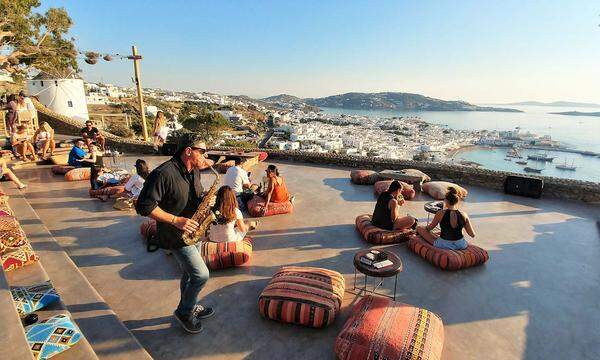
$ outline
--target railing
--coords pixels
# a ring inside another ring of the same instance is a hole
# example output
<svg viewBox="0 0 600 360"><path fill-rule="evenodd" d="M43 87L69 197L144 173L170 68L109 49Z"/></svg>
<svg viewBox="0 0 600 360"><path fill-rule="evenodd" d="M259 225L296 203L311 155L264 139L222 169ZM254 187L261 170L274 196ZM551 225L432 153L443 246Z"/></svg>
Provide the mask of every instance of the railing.
<svg viewBox="0 0 600 360"><path fill-rule="evenodd" d="M106 129L107 125L115 124L114 123L122 125L127 128L131 128L131 119L130 115L126 113L113 114L89 113L89 118L93 123L96 126L103 129Z"/></svg>

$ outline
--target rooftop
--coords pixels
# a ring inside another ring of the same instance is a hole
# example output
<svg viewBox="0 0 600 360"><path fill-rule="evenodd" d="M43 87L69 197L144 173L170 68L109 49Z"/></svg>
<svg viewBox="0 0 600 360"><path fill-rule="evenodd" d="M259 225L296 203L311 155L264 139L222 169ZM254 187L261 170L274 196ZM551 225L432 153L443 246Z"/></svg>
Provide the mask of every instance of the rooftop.
<svg viewBox="0 0 600 360"><path fill-rule="evenodd" d="M144 219L135 214L114 210L111 205L88 197L88 181L66 182L44 168L20 169L17 174L30 185L24 195L47 228L108 305L148 352L156 359L307 359L332 359L334 341L357 298L352 292L354 269L352 261L355 252L368 246L355 231L354 220L357 215L372 212L375 201L372 186L351 185L348 169L277 161L290 190L297 195L295 213L262 219L258 230L253 233L254 247L252 260L244 267L211 272L211 278L201 294L203 302L215 308L216 316L203 322L206 329L199 335L188 335L173 321L172 312L179 299L179 271L175 260L163 252L147 253L139 232L139 225ZM442 272L411 252L404 244L384 247L400 256L405 268L399 277L397 301L425 308L441 316L445 325L444 359L600 359L600 239L597 221L600 217L600 206L554 199L531 199L512 196L469 185L469 195L463 207L471 216L478 235L472 242L489 251L490 259L485 265L457 272ZM317 266L339 271L345 276L347 290L340 315L330 327L318 330L263 320L258 313L257 298L274 272L284 265ZM406 212L426 221L423 203L432 199L421 194L404 206ZM266 164L261 163L251 171L254 179L261 177ZM167 158L147 157L153 167ZM202 180L207 187L214 179L208 173ZM129 165L136 159L125 158Z"/></svg>

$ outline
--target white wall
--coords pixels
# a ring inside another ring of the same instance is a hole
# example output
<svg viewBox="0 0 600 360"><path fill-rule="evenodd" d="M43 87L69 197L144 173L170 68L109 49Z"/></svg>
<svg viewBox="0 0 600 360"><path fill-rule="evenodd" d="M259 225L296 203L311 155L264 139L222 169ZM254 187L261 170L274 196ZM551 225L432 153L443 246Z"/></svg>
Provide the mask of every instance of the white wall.
<svg viewBox="0 0 600 360"><path fill-rule="evenodd" d="M27 80L28 91L30 96L36 96L40 101L44 105L55 112L83 122L89 119L83 80L79 79L46 79L42 80Z"/></svg>

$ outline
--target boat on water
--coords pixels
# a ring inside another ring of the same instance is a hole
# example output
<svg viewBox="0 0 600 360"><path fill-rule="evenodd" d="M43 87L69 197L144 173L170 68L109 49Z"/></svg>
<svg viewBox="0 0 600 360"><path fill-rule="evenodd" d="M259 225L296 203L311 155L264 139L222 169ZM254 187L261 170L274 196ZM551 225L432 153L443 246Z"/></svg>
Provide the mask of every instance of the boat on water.
<svg viewBox="0 0 600 360"><path fill-rule="evenodd" d="M556 157L550 156L549 157L547 153L535 153L537 154L532 154L527 156L528 159L531 160L548 162L552 162L555 158Z"/></svg>
<svg viewBox="0 0 600 360"><path fill-rule="evenodd" d="M523 157L519 152L517 148L512 148L514 149L509 150L506 155L507 158L523 158Z"/></svg>
<svg viewBox="0 0 600 360"><path fill-rule="evenodd" d="M538 168L526 167L523 169L525 172L536 173L542 173L540 172L544 169Z"/></svg>
<svg viewBox="0 0 600 360"><path fill-rule="evenodd" d="M521 161L516 161L517 164L522 165L527 165L528 163L528 162L524 160L519 160Z"/></svg>
<svg viewBox="0 0 600 360"><path fill-rule="evenodd" d="M566 158L564 164L557 164L555 167L555 168L560 170L575 171L577 167L574 165L574 161L573 159L570 165L567 164Z"/></svg>
<svg viewBox="0 0 600 360"><path fill-rule="evenodd" d="M512 159L508 157L503 160L507 161L512 161Z"/></svg>

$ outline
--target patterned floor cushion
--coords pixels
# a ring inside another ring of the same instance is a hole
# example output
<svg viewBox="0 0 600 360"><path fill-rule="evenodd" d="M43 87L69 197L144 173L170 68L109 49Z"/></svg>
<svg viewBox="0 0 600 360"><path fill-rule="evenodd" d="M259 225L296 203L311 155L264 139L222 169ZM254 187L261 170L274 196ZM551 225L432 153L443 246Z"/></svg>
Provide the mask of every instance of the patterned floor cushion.
<svg viewBox="0 0 600 360"><path fill-rule="evenodd" d="M369 295L361 299L354 307L349 318L336 338L334 350L339 360L371 360L384 359L407 360L440 360L443 348L444 336L442 320L435 314L427 310L396 302L388 298Z"/></svg>
<svg viewBox="0 0 600 360"><path fill-rule="evenodd" d="M65 174L65 180L70 181L72 181L89 180L91 176L91 168L85 167L87 168L76 168L69 171Z"/></svg>
<svg viewBox="0 0 600 360"><path fill-rule="evenodd" d="M75 167L67 165L55 165L51 167L51 172L56 175L64 175L71 170L75 169Z"/></svg>
<svg viewBox="0 0 600 360"><path fill-rule="evenodd" d="M423 192L427 193L435 199L438 200L443 200L449 187L454 187L458 190L458 194L461 199L465 199L468 195L468 191L462 187L456 184L450 182L440 181L432 181L434 182L429 182L422 185Z"/></svg>
<svg viewBox="0 0 600 360"><path fill-rule="evenodd" d="M356 228L363 238L363 239L369 243L379 245L383 244L402 243L408 241L409 237L415 232L411 229L399 230L392 231L379 228L375 226L371 223L371 215L364 214L366 215L359 215L355 221Z"/></svg>
<svg viewBox="0 0 600 360"><path fill-rule="evenodd" d="M47 281L36 285L19 287L11 287L11 293L19 314L23 316L41 309L59 300L60 298L56 291L53 287L51 281Z"/></svg>
<svg viewBox="0 0 600 360"><path fill-rule="evenodd" d="M418 235L412 235L408 243L408 247L414 252L435 266L444 270L448 270L452 271L467 268L485 263L489 258L488 252L481 248L471 244L464 250L450 250L437 248L430 244Z"/></svg>
<svg viewBox="0 0 600 360"><path fill-rule="evenodd" d="M414 186L416 190L421 191L421 184L422 184L431 180L430 176L419 170L415 169L403 169L401 170L387 170L381 171L378 175L380 179L397 180L405 182L410 184Z"/></svg>
<svg viewBox="0 0 600 360"><path fill-rule="evenodd" d="M378 179L378 175L375 171L367 170L352 170L350 174L351 182L355 184L364 185L373 185Z"/></svg>
<svg viewBox="0 0 600 360"><path fill-rule="evenodd" d="M124 185L117 185L113 186L109 186L95 190L90 188L88 192L90 197L107 196L112 197L110 196L115 196L120 195L125 193L125 189Z"/></svg>
<svg viewBox="0 0 600 360"><path fill-rule="evenodd" d="M14 216L0 216L0 251L4 251L4 249L10 247L14 248L19 247L27 243L27 238L18 221Z"/></svg>
<svg viewBox="0 0 600 360"><path fill-rule="evenodd" d="M202 242L200 248L200 253L205 263L210 270L216 270L240 266L247 262L250 258L252 254L252 239L247 235L243 240L239 241L218 243L214 242Z"/></svg>
<svg viewBox="0 0 600 360"><path fill-rule="evenodd" d="M82 338L82 334L78 328L66 314L59 314L43 321L29 326L25 329L27 340L30 346L34 359L48 359L71 348Z"/></svg>
<svg viewBox="0 0 600 360"><path fill-rule="evenodd" d="M69 154L70 153L66 152L61 154L51 156L50 159L51 162L56 165L68 165L68 158Z"/></svg>
<svg viewBox="0 0 600 360"><path fill-rule="evenodd" d="M264 162L268 157L268 153L266 152L259 152L258 159L260 162Z"/></svg>
<svg viewBox="0 0 600 360"><path fill-rule="evenodd" d="M7 203L0 203L0 212L2 213L0 216L13 216L14 214L12 210Z"/></svg>
<svg viewBox="0 0 600 360"><path fill-rule="evenodd" d="M291 202L276 203L270 202L267 209L266 213L263 215L262 211L266 200L259 196L254 196L247 204L248 211L251 216L254 217L270 216L274 215L292 213L293 211L293 206Z"/></svg>
<svg viewBox="0 0 600 360"><path fill-rule="evenodd" d="M30 244L26 243L25 245L15 248L6 248L0 256L3 268L5 271L9 271L31 264L35 262L39 259L33 250Z"/></svg>
<svg viewBox="0 0 600 360"><path fill-rule="evenodd" d="M410 200L414 199L416 195L416 191L415 191L413 186L405 182L400 181L402 188L401 193L406 200ZM382 193L388 190L389 186L395 180L382 180L374 183L374 192L377 197Z"/></svg>
<svg viewBox="0 0 600 360"><path fill-rule="evenodd" d="M289 266L291 267L284 267L276 273L259 297L259 310L262 316L268 319L322 329L333 322L340 308L344 294L345 286L344 278L340 273L322 268Z"/></svg>

